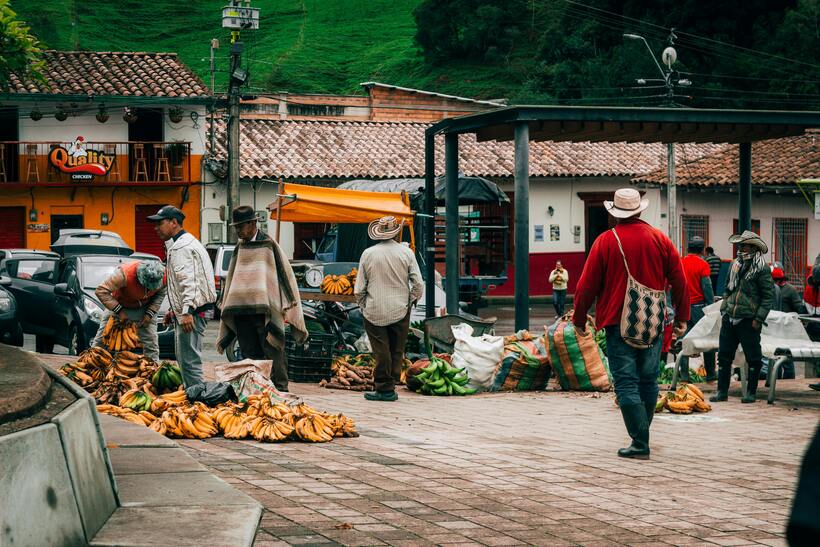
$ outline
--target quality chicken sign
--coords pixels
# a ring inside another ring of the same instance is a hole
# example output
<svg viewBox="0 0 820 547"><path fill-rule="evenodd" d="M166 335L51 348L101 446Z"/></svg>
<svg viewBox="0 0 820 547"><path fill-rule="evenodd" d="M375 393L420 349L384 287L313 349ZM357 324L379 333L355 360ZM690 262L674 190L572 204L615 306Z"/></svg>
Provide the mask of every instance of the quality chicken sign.
<svg viewBox="0 0 820 547"><path fill-rule="evenodd" d="M71 175L71 179L77 181L92 180L94 176L105 176L109 171L117 157L113 154L108 154L95 150L85 150L85 139L79 135L67 149L61 146L53 149L48 156L51 164L61 171Z"/></svg>

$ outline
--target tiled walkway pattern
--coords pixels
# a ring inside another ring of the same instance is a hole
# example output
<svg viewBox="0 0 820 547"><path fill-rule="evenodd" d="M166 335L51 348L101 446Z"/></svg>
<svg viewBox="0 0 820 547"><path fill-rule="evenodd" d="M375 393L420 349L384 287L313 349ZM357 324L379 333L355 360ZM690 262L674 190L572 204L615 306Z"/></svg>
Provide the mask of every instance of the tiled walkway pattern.
<svg viewBox="0 0 820 547"><path fill-rule="evenodd" d="M326 390L307 384L292 384L292 390L318 408L344 412L356 420L362 437L318 445L300 443L270 444L220 439L181 442L197 460L265 506L255 545L315 544L390 545L472 544L477 545L641 545L654 544L781 545L802 454L819 420L820 393L808 392L805 379L781 383L783 398L775 405L741 405L736 396L706 415L678 416L657 415L652 430L652 459L646 463L619 459L614 453L627 439L613 396L557 393L483 395L461 398L421 397L401 390L398 403L365 402L360 394Z"/></svg>

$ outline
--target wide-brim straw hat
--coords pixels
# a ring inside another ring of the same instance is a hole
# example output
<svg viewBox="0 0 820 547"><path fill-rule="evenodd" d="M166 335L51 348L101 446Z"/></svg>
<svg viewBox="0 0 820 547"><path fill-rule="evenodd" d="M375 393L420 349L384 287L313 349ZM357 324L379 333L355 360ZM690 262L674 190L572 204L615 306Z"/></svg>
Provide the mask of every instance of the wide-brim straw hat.
<svg viewBox="0 0 820 547"><path fill-rule="evenodd" d="M403 227L403 221L399 221L393 216L385 216L373 221L368 226L368 234L371 239L376 240L386 240L395 238L396 235L400 233Z"/></svg>
<svg viewBox="0 0 820 547"><path fill-rule="evenodd" d="M615 192L613 201L604 201L604 206L611 216L618 218L628 218L638 215L647 208L649 204L649 200L645 198L641 198L641 193L632 188L622 188Z"/></svg>
<svg viewBox="0 0 820 547"><path fill-rule="evenodd" d="M761 239L759 235L749 230L746 230L740 234L735 234L729 237L729 242L736 245L747 244L755 246L764 254L768 253L768 245Z"/></svg>

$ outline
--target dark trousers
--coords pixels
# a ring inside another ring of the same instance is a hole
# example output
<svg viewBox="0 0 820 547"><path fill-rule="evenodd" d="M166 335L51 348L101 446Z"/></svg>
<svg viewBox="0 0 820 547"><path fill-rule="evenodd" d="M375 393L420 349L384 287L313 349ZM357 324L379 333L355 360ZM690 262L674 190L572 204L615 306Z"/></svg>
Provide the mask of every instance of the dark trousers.
<svg viewBox="0 0 820 547"><path fill-rule="evenodd" d="M371 323L365 318L364 324L376 363L374 374L376 391L383 392L395 392L395 385L400 381L405 347L409 329L410 312L404 318L395 323L385 326L378 326Z"/></svg>
<svg viewBox="0 0 820 547"><path fill-rule="evenodd" d="M625 343L621 335L619 326L609 326L605 328L609 366L613 379L615 391L620 405L641 405L645 403L653 403L657 401L659 390L657 382L659 371L659 360L663 338L658 339L649 349L637 349Z"/></svg>
<svg viewBox="0 0 820 547"><path fill-rule="evenodd" d="M737 324L732 324L728 315L723 315L719 340L718 361L719 370L718 381L718 391L728 391L730 381L732 364L738 345L742 347L745 359L749 366L749 387L752 393L756 392L757 383L762 363L762 355L760 341L760 331L752 326L752 319L744 319Z"/></svg>
<svg viewBox="0 0 820 547"><path fill-rule="evenodd" d="M276 388L281 391L288 391L288 377L285 351L276 349L266 341L267 332L265 326L266 316L262 314L240 315L234 318L238 343L243 357L258 360L272 360L271 378Z"/></svg>
<svg viewBox="0 0 820 547"><path fill-rule="evenodd" d="M717 296L719 294L717 289L718 287L718 274L714 274L716 275L710 275L710 278L713 290L713 294Z"/></svg>
<svg viewBox="0 0 820 547"><path fill-rule="evenodd" d="M704 317L703 308L707 305L703 302L690 305L691 315L691 319L687 323L687 333L691 330L698 321ZM713 378L715 374L715 351L708 351L703 353L704 367L709 378ZM683 357L683 361L688 364L688 357ZM686 374L688 375L688 370L686 370Z"/></svg>
<svg viewBox="0 0 820 547"><path fill-rule="evenodd" d="M557 317L559 318L563 316L565 311L565 305L567 290L565 289L561 290L553 289L553 306Z"/></svg>

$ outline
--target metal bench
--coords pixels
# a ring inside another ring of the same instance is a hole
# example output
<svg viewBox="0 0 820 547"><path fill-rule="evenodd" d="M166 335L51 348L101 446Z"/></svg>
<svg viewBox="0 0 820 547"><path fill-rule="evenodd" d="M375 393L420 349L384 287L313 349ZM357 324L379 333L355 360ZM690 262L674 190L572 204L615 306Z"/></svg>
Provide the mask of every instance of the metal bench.
<svg viewBox="0 0 820 547"><path fill-rule="evenodd" d="M812 362L820 360L820 344L815 344L816 347L788 348L780 347L775 350L776 361L769 368L767 382L769 386L768 404L774 404L776 383L780 368L789 361L794 362Z"/></svg>
<svg viewBox="0 0 820 547"><path fill-rule="evenodd" d="M478 336L485 334L492 334L497 318L495 317L485 319L475 316L463 314L455 314L432 318L424 320L424 334L425 344L430 346L435 352L437 347L448 353L453 353L455 339L452 332L451 327L458 324L465 323L473 327L473 335Z"/></svg>

